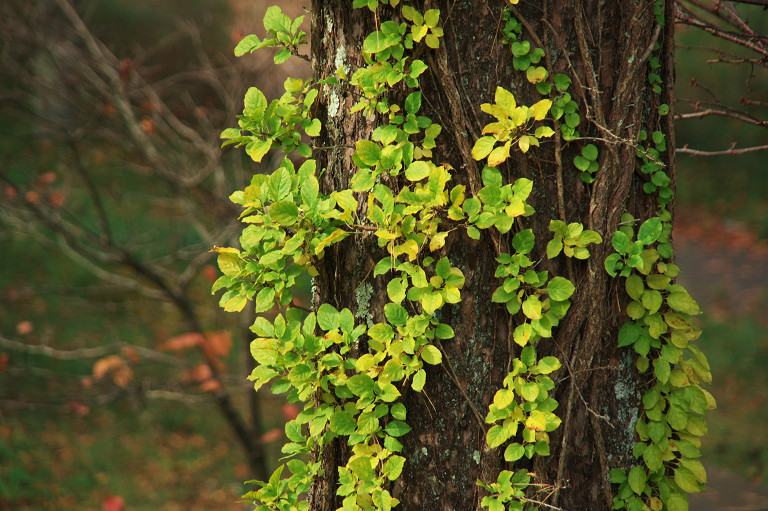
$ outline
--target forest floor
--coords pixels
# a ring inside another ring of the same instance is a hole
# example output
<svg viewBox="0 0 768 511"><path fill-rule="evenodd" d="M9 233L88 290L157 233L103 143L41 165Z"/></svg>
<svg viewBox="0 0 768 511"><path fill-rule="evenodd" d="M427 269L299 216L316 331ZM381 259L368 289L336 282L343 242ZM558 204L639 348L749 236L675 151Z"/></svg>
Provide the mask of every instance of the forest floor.
<svg viewBox="0 0 768 511"><path fill-rule="evenodd" d="M766 457L760 433L755 439L748 428L740 428L738 424L751 424L765 412L736 410L733 402L742 397L745 390L752 393L755 408L764 408L766 396L764 361L766 350L765 308L768 303L768 243L761 241L739 224L718 221L702 213L678 212L674 233L677 262L681 269L680 281L698 301L705 312L703 316L705 351L709 357L716 383L711 389L718 399L719 409L711 413L710 430L731 431L745 453L718 452L718 445L704 447L708 476L707 491L690 497L690 511L768 511L768 488L760 478ZM735 325L744 323L745 319L758 325L747 330ZM738 475L734 470L720 468L723 459L729 460L728 466L740 469ZM708 458L707 451L715 451L715 455ZM739 367L744 369L737 374L731 374Z"/></svg>

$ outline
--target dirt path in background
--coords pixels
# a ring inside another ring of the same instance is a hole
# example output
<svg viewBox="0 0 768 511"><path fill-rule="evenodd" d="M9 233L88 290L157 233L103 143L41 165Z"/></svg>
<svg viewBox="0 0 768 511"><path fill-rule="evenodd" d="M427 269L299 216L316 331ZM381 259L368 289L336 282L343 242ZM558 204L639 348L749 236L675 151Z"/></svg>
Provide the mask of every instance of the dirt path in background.
<svg viewBox="0 0 768 511"><path fill-rule="evenodd" d="M737 224L728 224L709 218L705 214L678 214L675 224L674 240L677 263L681 269L680 283L685 286L705 310L724 315L760 310L768 305L768 243L759 240L751 233ZM707 489L703 494L690 495L690 511L768 511L768 489L723 469L708 464L707 468L708 480Z"/></svg>

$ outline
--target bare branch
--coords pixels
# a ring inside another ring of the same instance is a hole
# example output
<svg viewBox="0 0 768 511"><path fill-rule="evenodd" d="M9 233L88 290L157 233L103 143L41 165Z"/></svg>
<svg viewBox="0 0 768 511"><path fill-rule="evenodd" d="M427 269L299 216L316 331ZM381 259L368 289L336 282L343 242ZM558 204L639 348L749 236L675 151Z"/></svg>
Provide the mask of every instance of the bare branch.
<svg viewBox="0 0 768 511"><path fill-rule="evenodd" d="M734 156L747 153L764 150L768 150L768 145L757 146L735 149L736 143L733 143L730 149L718 151L704 151L691 149L686 146L681 148L676 148L675 153L689 154L693 156Z"/></svg>

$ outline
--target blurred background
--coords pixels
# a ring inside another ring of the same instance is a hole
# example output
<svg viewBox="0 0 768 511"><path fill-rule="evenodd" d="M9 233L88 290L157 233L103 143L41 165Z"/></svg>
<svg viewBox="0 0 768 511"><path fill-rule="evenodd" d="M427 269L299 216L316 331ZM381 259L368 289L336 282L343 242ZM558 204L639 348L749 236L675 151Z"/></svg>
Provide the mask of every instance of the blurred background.
<svg viewBox="0 0 768 511"><path fill-rule="evenodd" d="M0 382L0 510L182 510L236 509L246 480L266 477L278 459L283 423L298 411L266 393L254 393L245 376L250 373L248 317L221 312L209 288L219 274L208 248L232 244L238 235L237 210L227 196L273 164L256 165L239 149L220 150L219 132L234 125L247 86L256 85L269 97L279 96L285 76L308 76L309 66L298 58L274 67L269 50L235 60L231 49L247 33L263 34L261 20L268 5L277 4L292 17L304 14L308 2L293 0L6 0L0 4ZM688 23L678 30L678 195L674 238L683 282L703 306L701 347L710 358L719 408L711 414L704 448L711 489L692 500L691 509L767 509L768 429L768 295L768 151L746 149L768 145L766 55L712 37ZM759 35L768 33L768 12L758 6L739 6L739 12ZM715 23L719 21L693 2L685 11Z"/></svg>

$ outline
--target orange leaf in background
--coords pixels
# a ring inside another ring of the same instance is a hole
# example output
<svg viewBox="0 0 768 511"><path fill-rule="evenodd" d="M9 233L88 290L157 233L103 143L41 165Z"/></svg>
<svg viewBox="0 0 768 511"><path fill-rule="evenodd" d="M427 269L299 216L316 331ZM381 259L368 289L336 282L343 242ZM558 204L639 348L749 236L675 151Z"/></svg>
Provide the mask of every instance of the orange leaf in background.
<svg viewBox="0 0 768 511"><path fill-rule="evenodd" d="M50 206L55 208L60 207L64 204L65 200L65 196L64 192L58 190L51 193L48 197L48 201Z"/></svg>
<svg viewBox="0 0 768 511"><path fill-rule="evenodd" d="M35 204L39 204L40 200L40 196L38 192L34 191L29 191L25 193L25 199L28 203Z"/></svg>
<svg viewBox="0 0 768 511"><path fill-rule="evenodd" d="M245 33L240 29L233 29L230 33L230 37L231 41L235 44L239 43L245 36Z"/></svg>
<svg viewBox="0 0 768 511"><path fill-rule="evenodd" d="M85 404L81 401L71 401L67 403L68 407L76 416L81 417L88 415L90 411L90 407Z"/></svg>
<svg viewBox="0 0 768 511"><path fill-rule="evenodd" d="M110 496L103 499L102 504L102 511L123 511L125 507L125 502L123 498L119 496Z"/></svg>
<svg viewBox="0 0 768 511"><path fill-rule="evenodd" d="M217 279L219 275L217 269L212 265L205 265L202 269L202 273L205 279L211 284Z"/></svg>
<svg viewBox="0 0 768 511"><path fill-rule="evenodd" d="M259 439L259 443L268 443L276 441L283 437L283 430L279 428L273 428L262 435Z"/></svg>
<svg viewBox="0 0 768 511"><path fill-rule="evenodd" d="M194 382L199 383L198 387L201 391L208 392L213 392L221 389L221 383L217 380L212 378L213 375L210 367L206 364L201 364L185 371L182 380L186 382Z"/></svg>
<svg viewBox="0 0 768 511"><path fill-rule="evenodd" d="M287 404L282 405L281 409L282 413L286 420L293 420L297 417L300 412L299 408L294 404L287 403Z"/></svg>
<svg viewBox="0 0 768 511"><path fill-rule="evenodd" d="M214 392L220 390L222 387L221 383L217 380L213 379L208 379L200 384L198 387L201 391L208 392Z"/></svg>
<svg viewBox="0 0 768 511"><path fill-rule="evenodd" d="M111 355L97 360L93 367L93 377L98 380L103 378L110 370L118 368L125 363L123 359L116 355Z"/></svg>
<svg viewBox="0 0 768 511"><path fill-rule="evenodd" d="M123 81L127 82L130 80L130 76L132 71L132 63L130 59L123 59L120 63L120 75Z"/></svg>
<svg viewBox="0 0 768 511"><path fill-rule="evenodd" d="M121 347L121 353L123 357L127 359L134 364L139 362L140 358L136 350L132 347L128 346Z"/></svg>
<svg viewBox="0 0 768 511"><path fill-rule="evenodd" d="M93 368L93 375L96 380L102 379L108 373L110 373L115 384L120 387L126 387L132 379L133 374L131 369L123 358L117 355L111 355L97 360Z"/></svg>
<svg viewBox="0 0 768 511"><path fill-rule="evenodd" d="M156 127L154 122L150 119L146 117L142 119L141 123L141 127L144 132L149 135L153 135L156 131Z"/></svg>
<svg viewBox="0 0 768 511"><path fill-rule="evenodd" d="M7 353L0 353L0 373L1 373L5 372L9 358L9 354Z"/></svg>
<svg viewBox="0 0 768 511"><path fill-rule="evenodd" d="M51 185L57 180L57 176L55 172L49 171L39 175L37 179L40 184L47 185Z"/></svg>
<svg viewBox="0 0 768 511"><path fill-rule="evenodd" d="M188 332L175 337L173 337L160 344L159 349L171 351L180 351L203 343L205 339L202 334L195 332Z"/></svg>
<svg viewBox="0 0 768 511"><path fill-rule="evenodd" d="M6 197L10 199L15 198L18 194L17 190L14 187L10 186L6 186L5 191L5 193Z"/></svg>
<svg viewBox="0 0 768 511"><path fill-rule="evenodd" d="M147 100L146 100L142 102L142 108L147 112L152 113L156 112L160 109L159 108L157 104L151 101Z"/></svg>
<svg viewBox="0 0 768 511"><path fill-rule="evenodd" d="M209 366L205 364L200 364L185 371L182 380L186 382L202 382L212 378L212 372Z"/></svg>
<svg viewBox="0 0 768 511"><path fill-rule="evenodd" d="M31 333L34 329L32 322L28 321L20 321L16 326L16 330L19 335L25 335Z"/></svg>
<svg viewBox="0 0 768 511"><path fill-rule="evenodd" d="M231 334L227 331L219 331L207 333L203 343L203 349L208 357L213 358L220 356L222 357L228 354L232 346L232 339Z"/></svg>

